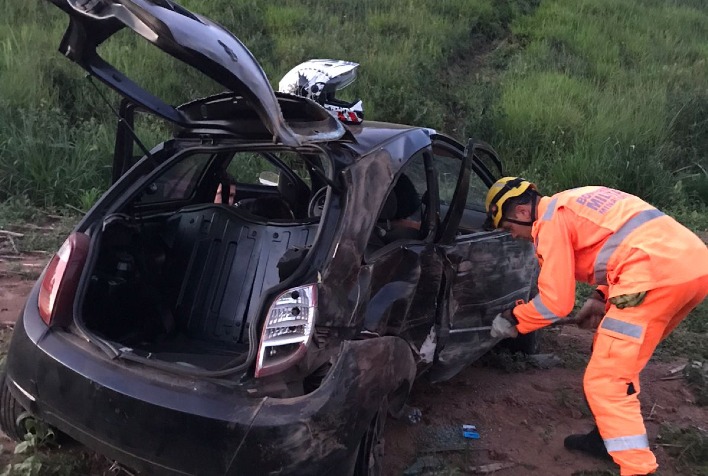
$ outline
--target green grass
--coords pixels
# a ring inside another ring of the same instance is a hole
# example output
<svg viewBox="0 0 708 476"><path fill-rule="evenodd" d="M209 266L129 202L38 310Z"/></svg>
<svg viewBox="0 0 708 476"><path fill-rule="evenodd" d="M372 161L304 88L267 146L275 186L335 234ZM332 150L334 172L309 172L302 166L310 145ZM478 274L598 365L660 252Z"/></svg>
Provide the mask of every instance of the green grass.
<svg viewBox="0 0 708 476"><path fill-rule="evenodd" d="M0 103L0 117L4 125L2 141L0 147L0 189L6 197L28 196L34 204L44 207L53 207L68 204L81 205L85 196L93 188L105 189L108 184L109 171L106 159L111 153L110 144L112 140L110 127L95 120L88 120L77 123L69 121L68 116L61 109L47 105L35 110L15 109L9 105Z"/></svg>
<svg viewBox="0 0 708 476"><path fill-rule="evenodd" d="M579 0L573 3L562 0L453 0L441 3L433 0L364 0L346 3L287 0L277 5L261 0L199 2L184 0L184 6L220 22L240 38L259 60L273 85L294 65L309 58L330 57L360 62L359 81L343 92L344 99L363 98L367 118L439 127L462 140L472 135L492 143L503 155L509 172L534 179L545 193L586 184L603 184L635 193L666 210L693 229L708 229L708 89L708 4L697 0ZM0 124L0 202L10 197L27 197L35 206L87 208L109 184L114 122L110 109L79 68L55 52L66 25L65 15L45 0L0 1ZM174 103L222 90L196 72L173 61L133 34L124 30L100 47L101 55L154 93ZM166 136L168 129L151 123L137 129L149 147ZM114 106L119 96L98 85Z"/></svg>
<svg viewBox="0 0 708 476"><path fill-rule="evenodd" d="M0 254L12 254L36 251L46 251L55 252L61 245L80 218L76 210L68 209L51 209L34 207L26 196L19 196L0 202L0 230L9 231L15 233L9 237L0 233ZM29 277L34 273L30 271L17 274Z"/></svg>
<svg viewBox="0 0 708 476"><path fill-rule="evenodd" d="M458 0L442 3L432 0L397 0L324 3L307 0L289 0L275 5L264 0L198 2L185 0L184 6L220 22L236 34L257 57L274 86L286 71L305 59L320 57L343 58L361 63L360 79L345 93L345 98L363 97L367 117L437 127L453 121L450 104L458 104L456 111L467 115L466 98L474 97L490 103L491 97L482 90L469 89L467 76L461 73L449 87L438 85L439 76L481 46L505 36L512 19L530 11L538 0ZM0 200L13 196L27 196L35 206L83 205L97 191L103 191L108 185L115 118L82 71L56 52L67 22L65 15L47 1L33 0L22 2L0 0L0 77L0 172ZM131 32L122 31L99 48L101 55L150 91L174 104L223 89L198 73L174 61ZM149 134L148 146L159 140L157 134ZM118 95L104 92L114 105Z"/></svg>
<svg viewBox="0 0 708 476"><path fill-rule="evenodd" d="M679 427L671 425L662 425L657 440L660 444L664 445L667 453L672 456L682 474L689 474L697 476L708 476L708 434L705 429L693 427Z"/></svg>
<svg viewBox="0 0 708 476"><path fill-rule="evenodd" d="M673 357L685 357L691 359L697 359L708 363L708 345L706 342L706 336L708 336L708 302L705 301L689 314L665 340L658 345L657 352L658 358Z"/></svg>
<svg viewBox="0 0 708 476"><path fill-rule="evenodd" d="M495 141L513 169L538 181L546 192L586 184L604 184L637 194L662 207L686 208L705 201L708 185L707 169L708 105L705 78L708 73L708 7L701 2L584 0L576 2L550 0L542 3L533 15L520 18L514 25L514 36L526 47L514 59L502 85L501 98L497 107Z"/></svg>
<svg viewBox="0 0 708 476"><path fill-rule="evenodd" d="M102 457L86 450L70 441L66 447L57 443L58 437L54 430L41 422L30 418L25 423L28 430L24 440L15 446L14 454L8 458L9 462L2 470L1 476L65 476L99 474L107 474L108 468L108 461ZM63 436L64 441L69 439Z"/></svg>

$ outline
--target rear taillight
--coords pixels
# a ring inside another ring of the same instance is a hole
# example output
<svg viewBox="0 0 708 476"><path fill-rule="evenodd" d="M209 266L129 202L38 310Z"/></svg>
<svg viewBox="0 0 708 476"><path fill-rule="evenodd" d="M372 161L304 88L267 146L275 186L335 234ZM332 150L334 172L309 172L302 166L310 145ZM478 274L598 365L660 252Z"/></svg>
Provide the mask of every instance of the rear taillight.
<svg viewBox="0 0 708 476"><path fill-rule="evenodd" d="M71 322L74 299L80 275L86 260L89 244L89 237L82 233L74 232L69 236L49 263L45 271L39 294L38 303L40 316L47 325L56 326L66 326Z"/></svg>
<svg viewBox="0 0 708 476"><path fill-rule="evenodd" d="M255 377L262 377L277 373L293 365L304 356L313 331L317 308L317 295L316 286L312 284L289 289L278 296L268 311L262 333L255 370Z"/></svg>

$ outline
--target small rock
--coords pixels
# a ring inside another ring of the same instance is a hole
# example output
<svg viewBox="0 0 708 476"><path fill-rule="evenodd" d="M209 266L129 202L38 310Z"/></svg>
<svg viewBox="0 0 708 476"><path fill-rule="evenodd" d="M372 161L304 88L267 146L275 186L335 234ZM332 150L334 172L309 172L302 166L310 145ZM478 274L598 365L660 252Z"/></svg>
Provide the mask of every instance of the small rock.
<svg viewBox="0 0 708 476"><path fill-rule="evenodd" d="M491 449L488 452L488 456L490 460L497 461L507 461L509 458L508 454L505 453L497 450Z"/></svg>
<svg viewBox="0 0 708 476"><path fill-rule="evenodd" d="M545 354L541 354L529 355L527 358L540 368L546 369L559 366L563 362L556 354L550 353Z"/></svg>
<svg viewBox="0 0 708 476"><path fill-rule="evenodd" d="M403 410L404 420L408 423L412 425L418 424L422 419L422 411L418 408L406 405L405 405Z"/></svg>
<svg viewBox="0 0 708 476"><path fill-rule="evenodd" d="M517 464L509 462L511 463L494 463L486 465L471 467L469 469L470 472L480 474L488 474L505 469L510 468L515 466Z"/></svg>

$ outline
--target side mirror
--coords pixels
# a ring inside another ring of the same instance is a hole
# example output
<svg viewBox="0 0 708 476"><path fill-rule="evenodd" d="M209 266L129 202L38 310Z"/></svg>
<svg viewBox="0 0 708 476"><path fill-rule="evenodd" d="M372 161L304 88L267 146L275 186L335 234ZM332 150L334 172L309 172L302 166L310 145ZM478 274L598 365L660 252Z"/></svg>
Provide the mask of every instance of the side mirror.
<svg viewBox="0 0 708 476"><path fill-rule="evenodd" d="M262 185L273 186L277 186L279 181L279 173L270 171L264 171L259 174L259 183Z"/></svg>

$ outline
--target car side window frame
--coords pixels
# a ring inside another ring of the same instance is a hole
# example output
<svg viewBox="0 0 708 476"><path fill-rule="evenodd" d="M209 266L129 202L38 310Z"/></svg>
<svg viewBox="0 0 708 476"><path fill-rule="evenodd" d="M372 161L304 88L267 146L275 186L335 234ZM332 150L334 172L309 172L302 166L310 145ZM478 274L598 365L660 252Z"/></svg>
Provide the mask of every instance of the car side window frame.
<svg viewBox="0 0 708 476"><path fill-rule="evenodd" d="M467 196L470 173L470 166L471 160L453 143L437 138L432 141L434 146L441 147L455 156L460 162L455 185L455 189L440 227L436 239L440 243L448 243L452 241L456 235L459 222L463 212ZM440 159L436 159L436 164Z"/></svg>
<svg viewBox="0 0 708 476"><path fill-rule="evenodd" d="M501 163L494 149L486 143L473 139L469 140L467 146L463 149L461 145L447 136L437 135L433 139L433 145L444 148L453 155L457 155L461 161L456 189L445 217L438 233L437 241L443 244L451 243L456 239L464 212L468 210L477 213L484 213L484 209L468 208L467 203L471 185L472 173L487 187L494 183L495 177L478 155L480 151L487 153L494 164L498 164L501 171Z"/></svg>
<svg viewBox="0 0 708 476"><path fill-rule="evenodd" d="M385 244L379 248L372 252L366 252L364 259L367 262L371 262L387 250L394 249L397 243L402 241L420 243L433 242L437 231L439 227L439 212L437 171L434 165L434 160L431 146L429 145L412 154L407 162L395 174L385 198L384 203L394 191L395 186L400 178L412 164L416 156L422 156L423 162L423 169L425 176L426 191L420 196L421 202L420 206L421 220L420 236L418 238L402 239L398 239ZM377 225L375 225L370 237L368 241L371 242L373 235L377 233ZM426 204L423 199L426 194L428 195Z"/></svg>

